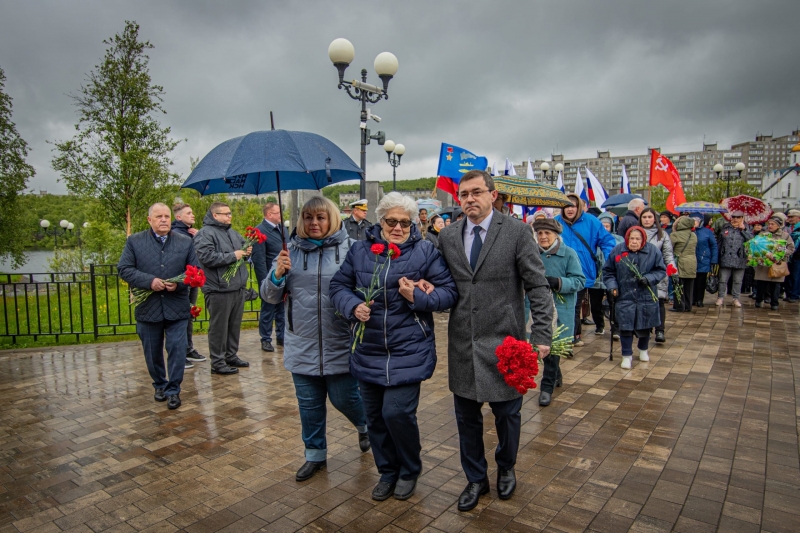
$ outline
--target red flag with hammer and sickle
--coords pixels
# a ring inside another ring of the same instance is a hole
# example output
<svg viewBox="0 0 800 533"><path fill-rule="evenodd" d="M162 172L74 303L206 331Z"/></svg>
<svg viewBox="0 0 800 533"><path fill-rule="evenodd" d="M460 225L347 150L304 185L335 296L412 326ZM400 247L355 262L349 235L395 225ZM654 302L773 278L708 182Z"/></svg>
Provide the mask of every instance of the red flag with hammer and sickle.
<svg viewBox="0 0 800 533"><path fill-rule="evenodd" d="M654 149L651 150L650 175L650 186L662 185L670 192L666 202L666 206L667 210L677 215L679 214L675 207L686 202L679 173L671 161Z"/></svg>

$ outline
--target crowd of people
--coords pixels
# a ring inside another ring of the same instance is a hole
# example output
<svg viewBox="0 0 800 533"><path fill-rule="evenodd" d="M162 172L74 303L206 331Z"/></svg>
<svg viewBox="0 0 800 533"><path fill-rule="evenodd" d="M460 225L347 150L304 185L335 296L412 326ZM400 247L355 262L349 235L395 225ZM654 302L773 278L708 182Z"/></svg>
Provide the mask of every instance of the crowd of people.
<svg viewBox="0 0 800 533"><path fill-rule="evenodd" d="M550 354L554 334L578 347L584 345L582 326L595 325L595 335L612 335L621 341L623 370L632 368L634 337L640 362L649 362L650 337L665 343L665 311L688 312L702 304L709 273L719 273L718 305L723 305L730 281L733 305L741 308L741 287L748 267L745 243L755 235L740 212L732 212L730 222L713 225L699 212L673 219L635 198L621 218L586 206L577 195L567 195L571 203L558 212L540 208L526 224L510 215L488 172L471 171L461 177L458 193L461 206L446 217L419 209L413 200L396 192L385 195L376 207L377 224L368 222L366 200L354 201L352 215L343 221L335 203L316 196L302 206L296 229L287 236L277 204L266 203L258 229L267 238L252 245L231 227L231 208L224 202L212 202L198 231L190 205L153 204L148 213L149 229L130 236L119 262L119 275L133 288L153 292L134 310L156 402L166 401L170 410L180 407L181 380L187 365L206 360L192 345L192 310L198 291L173 281L190 265L204 269L206 281L202 288L209 316L208 344L212 375L229 376L250 365L239 356L239 338L248 282L248 262L253 265L262 302L258 325L262 351L273 352L279 347L296 391L305 461L295 474L298 483L309 479L327 466L327 400L353 424L361 453L371 450L380 479L371 494L374 500L412 497L422 470L420 435L416 416L422 383L437 370L434 314L448 312L448 375L459 433L461 462L467 483L457 502L460 512L474 508L490 486L484 448L482 407L487 401L494 415L496 434L497 493L501 499L511 498L516 488L515 464L520 441L522 393L507 384L497 367L495 351L507 337L528 340L544 362L538 404L548 407L556 387L561 386L560 354ZM763 231L787 241L787 258L795 259L795 243L800 237L800 212L789 213L790 233L779 214L770 219ZM754 270L756 308L767 299L776 310L784 279L772 277L759 266ZM791 267L785 288L788 299L796 301L800 283L790 283L800 268Z"/></svg>

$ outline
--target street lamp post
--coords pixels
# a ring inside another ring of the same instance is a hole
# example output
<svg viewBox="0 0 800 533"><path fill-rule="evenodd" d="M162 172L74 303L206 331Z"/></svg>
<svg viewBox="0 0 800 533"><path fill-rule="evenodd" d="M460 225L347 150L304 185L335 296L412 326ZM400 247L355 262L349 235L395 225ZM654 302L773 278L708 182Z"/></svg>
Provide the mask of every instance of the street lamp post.
<svg viewBox="0 0 800 533"><path fill-rule="evenodd" d="M732 170L728 170L726 174L724 172L724 168L722 164L718 163L714 165L713 169L717 176L717 179L724 181L726 184L726 197L730 198L730 185L731 181L740 179L742 173L745 169L744 163L740 162L734 166L734 170L738 173L734 176Z"/></svg>
<svg viewBox="0 0 800 533"><path fill-rule="evenodd" d="M51 223L46 219L42 219L39 224L41 229L36 235L37 239L40 239L49 236L54 237L54 243L57 248L58 237L66 235L68 231L74 230L74 224L64 219L59 222L60 229L56 228L50 229Z"/></svg>
<svg viewBox="0 0 800 533"><path fill-rule="evenodd" d="M551 184L551 185L557 181L559 173L563 172L564 166L562 163L557 163L554 168L554 172L550 172L550 166L548 162L544 162L539 166L543 174L543 178Z"/></svg>
<svg viewBox="0 0 800 533"><path fill-rule="evenodd" d="M388 161L393 168L393 186L392 190L396 192L396 169L401 163L401 158L405 151L405 146L402 144L395 144L394 141L386 140L384 145L384 149L387 153Z"/></svg>
<svg viewBox="0 0 800 533"><path fill-rule="evenodd" d="M344 81L344 73L354 58L355 52L352 43L346 39L338 38L329 45L328 54L331 61L338 71L339 80L338 89L345 89L348 95L353 99L361 102L360 126L361 132L360 151L362 175L360 186L360 198L366 198L366 146L370 143L370 139L376 139L379 145L383 145L385 140L385 134L380 131L374 136L370 135L370 131L367 127L367 122L370 117L380 123L380 118L368 112L367 103L374 104L382 99L388 99L388 84L398 69L398 62L396 57L389 52L382 52L375 58L374 69L382 81L383 88L366 83L367 79L367 69L361 69L361 80Z"/></svg>

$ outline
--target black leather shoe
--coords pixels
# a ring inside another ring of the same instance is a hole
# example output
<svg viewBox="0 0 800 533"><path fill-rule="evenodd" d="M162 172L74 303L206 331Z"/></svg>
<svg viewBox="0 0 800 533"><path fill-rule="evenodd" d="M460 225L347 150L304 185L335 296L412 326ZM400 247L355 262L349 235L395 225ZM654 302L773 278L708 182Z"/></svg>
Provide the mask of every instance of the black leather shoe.
<svg viewBox="0 0 800 533"><path fill-rule="evenodd" d="M394 492L394 498L398 500L407 500L414 494L416 486L417 480L416 478L409 480L403 480L401 479L397 481Z"/></svg>
<svg viewBox="0 0 800 533"><path fill-rule="evenodd" d="M362 452L366 452L370 450L371 444L369 438L368 431L363 433L359 433L359 447Z"/></svg>
<svg viewBox="0 0 800 533"><path fill-rule="evenodd" d="M458 500L458 511L469 511L476 507L481 495L488 494L490 489L488 479L484 479L483 481L476 483L469 482L461 494Z"/></svg>
<svg viewBox="0 0 800 533"><path fill-rule="evenodd" d="M237 357L235 357L229 360L226 360L226 364L230 367L243 368L249 367L250 363L241 359Z"/></svg>
<svg viewBox="0 0 800 533"><path fill-rule="evenodd" d="M497 487L498 495L501 500L508 500L513 494L516 487L516 478L514 468L508 470L498 469L497 476Z"/></svg>
<svg viewBox="0 0 800 533"><path fill-rule="evenodd" d="M539 398L539 402L538 402L540 406L549 406L551 402L551 393L542 391L541 390Z"/></svg>
<svg viewBox="0 0 800 533"><path fill-rule="evenodd" d="M282 339L277 339L276 341L276 345L282 347L284 346L284 340Z"/></svg>
<svg viewBox="0 0 800 533"><path fill-rule="evenodd" d="M316 472L326 466L326 461L317 462L307 461L299 469L296 474L296 481L304 481L311 478Z"/></svg>
<svg viewBox="0 0 800 533"><path fill-rule="evenodd" d="M665 333L662 331L658 331L656 332L655 341L657 343L664 343L665 341Z"/></svg>
<svg viewBox="0 0 800 533"><path fill-rule="evenodd" d="M376 501L383 501L389 498L393 494L395 489L396 483L390 482L380 481L374 488L372 492L372 499Z"/></svg>
<svg viewBox="0 0 800 533"><path fill-rule="evenodd" d="M166 397L164 393L164 389L155 389L154 398L155 401L160 402L166 401Z"/></svg>
<svg viewBox="0 0 800 533"><path fill-rule="evenodd" d="M172 410L176 409L180 407L182 403L178 394L174 394L176 395L172 395L168 396L167 403L168 409Z"/></svg>
<svg viewBox="0 0 800 533"><path fill-rule="evenodd" d="M774 311L779 309L779 306L777 305L771 305L771 310L773 310Z"/></svg>
<svg viewBox="0 0 800 533"><path fill-rule="evenodd" d="M671 312L681 312L685 311L683 309L669 308L668 311Z"/></svg>
<svg viewBox="0 0 800 533"><path fill-rule="evenodd" d="M268 341L262 341L261 343L261 347L262 351L269 352L273 352L276 350L275 349L272 344Z"/></svg>
<svg viewBox="0 0 800 533"><path fill-rule="evenodd" d="M211 368L211 374L227 375L236 374L239 372L238 368L235 368L226 365L218 368Z"/></svg>
<svg viewBox="0 0 800 533"><path fill-rule="evenodd" d="M762 305L761 302L756 301L754 305L755 308L761 308Z"/></svg>

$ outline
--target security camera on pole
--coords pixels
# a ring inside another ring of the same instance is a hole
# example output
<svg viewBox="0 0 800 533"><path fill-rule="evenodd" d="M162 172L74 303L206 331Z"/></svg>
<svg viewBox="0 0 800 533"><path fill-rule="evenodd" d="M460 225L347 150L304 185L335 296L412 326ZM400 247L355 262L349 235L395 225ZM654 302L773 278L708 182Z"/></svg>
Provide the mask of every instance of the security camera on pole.
<svg viewBox="0 0 800 533"><path fill-rule="evenodd" d="M346 39L338 38L331 43L328 50L329 58L338 71L339 79L338 89L344 88L350 97L361 102L360 128L361 132L361 158L360 165L363 172L360 185L360 198L366 198L366 147L372 139L377 140L379 145L384 145L385 139L385 132L378 131L375 135L371 135L366 122L371 118L379 123L381 118L371 114L366 104L375 104L382 99L388 99L388 86L389 82L398 70L398 62L396 57L388 52L381 53L375 58L374 65L375 70L382 81L383 88L366 83L367 79L367 69L361 69L361 80L344 81L344 73L354 58L355 52L352 43Z"/></svg>

